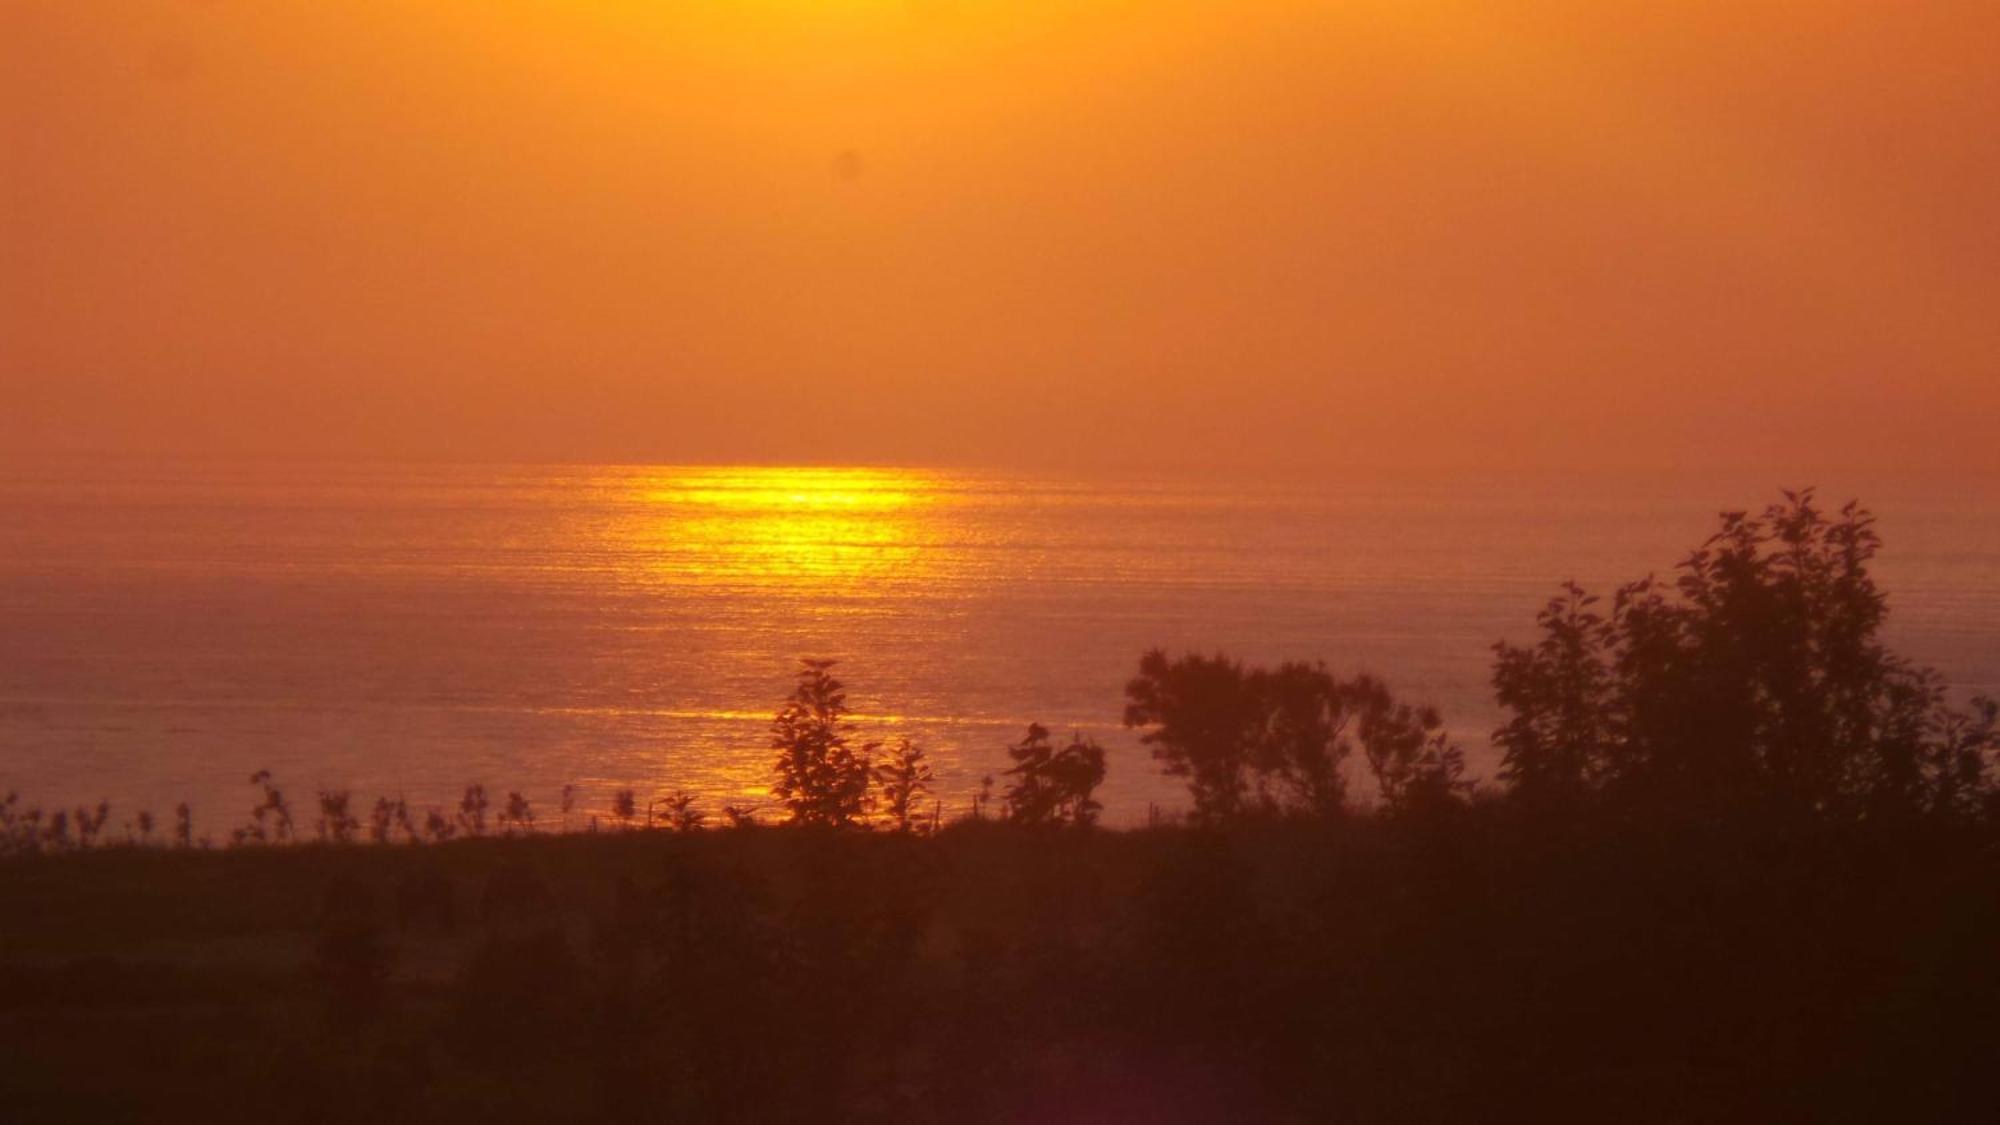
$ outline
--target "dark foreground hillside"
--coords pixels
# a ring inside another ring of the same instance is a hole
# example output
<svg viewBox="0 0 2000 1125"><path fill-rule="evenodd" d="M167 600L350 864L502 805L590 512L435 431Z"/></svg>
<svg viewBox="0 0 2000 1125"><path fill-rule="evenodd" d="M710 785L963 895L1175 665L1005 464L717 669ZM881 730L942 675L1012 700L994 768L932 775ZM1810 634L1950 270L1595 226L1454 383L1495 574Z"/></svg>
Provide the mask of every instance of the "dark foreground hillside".
<svg viewBox="0 0 2000 1125"><path fill-rule="evenodd" d="M1516 806L1478 804L1428 821L1365 818L1123 833L962 824L933 837L763 828L464 841L437 847L240 848L220 852L116 849L0 862L0 1115L10 1120L557 1121L1443 1121L1992 1120L2000 1095L2000 855L1989 829L1590 824L1538 827Z"/></svg>

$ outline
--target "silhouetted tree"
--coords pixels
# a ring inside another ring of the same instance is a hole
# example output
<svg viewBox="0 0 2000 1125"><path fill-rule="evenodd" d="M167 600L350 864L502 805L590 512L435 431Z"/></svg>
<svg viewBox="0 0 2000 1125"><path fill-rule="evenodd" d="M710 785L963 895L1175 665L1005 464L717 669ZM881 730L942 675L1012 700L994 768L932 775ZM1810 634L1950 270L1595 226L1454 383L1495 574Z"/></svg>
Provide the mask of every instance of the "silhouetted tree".
<svg viewBox="0 0 2000 1125"><path fill-rule="evenodd" d="M794 691L772 720L772 746L778 753L773 790L789 811L792 824L849 826L861 814L867 793L870 764L849 745L850 727L843 685L829 673L834 660L803 659Z"/></svg>
<svg viewBox="0 0 2000 1125"><path fill-rule="evenodd" d="M1614 634L1605 618L1591 608L1600 600L1569 581L1536 617L1543 638L1529 649L1497 644L1493 681L1498 703L1513 715L1494 735L1494 743L1504 752L1500 775L1521 798L1536 802L1568 802L1603 780L1613 739L1615 681L1607 652Z"/></svg>
<svg viewBox="0 0 2000 1125"><path fill-rule="evenodd" d="M1127 727L1146 729L1141 738L1169 775L1188 777L1197 819L1211 822L1233 818L1244 809L1261 717L1259 702L1242 665L1225 657L1190 654L1173 661L1157 648L1142 656L1138 676L1127 683L1124 722Z"/></svg>
<svg viewBox="0 0 2000 1125"><path fill-rule="evenodd" d="M1381 681L1365 674L1344 680L1331 676L1321 664L1286 663L1273 670L1248 668L1223 656L1188 655L1173 661L1157 650L1141 658L1141 674L1127 686L1126 725L1151 727L1143 737L1170 775L1188 776L1197 820L1214 823L1251 813L1331 816L1343 810L1347 788L1344 765L1358 745L1363 751L1386 807L1400 811L1430 800L1455 800L1471 787L1463 779L1463 753L1448 741L1436 710L1398 702Z"/></svg>
<svg viewBox="0 0 2000 1125"><path fill-rule="evenodd" d="M1934 706L1929 722L1928 736L1921 750L1919 791L1925 812L1942 819L1967 820L1982 818L2000 820L2000 791L1992 776L1993 758L2000 749L2000 704L1989 698L1974 699L1970 713Z"/></svg>
<svg viewBox="0 0 2000 1125"><path fill-rule="evenodd" d="M1449 740L1436 709L1397 701L1381 681L1362 674L1343 686L1358 716L1358 736L1385 810L1394 815L1435 810L1457 802L1472 786L1463 779L1463 752Z"/></svg>
<svg viewBox="0 0 2000 1125"><path fill-rule="evenodd" d="M1808 492L1789 492L1758 516L1725 512L1720 530L1681 564L1671 585L1650 578L1620 588L1606 617L1591 611L1592 601L1572 584L1539 615L1543 639L1531 650L1498 645L1494 685L1511 718L1495 735L1504 752L1503 772L1524 798L1606 792L1634 801L1683 807L1739 806L1794 815L1886 819L1983 806L1992 787L1993 725L1983 700L1968 714L1950 709L1937 676L1889 652L1877 637L1888 607L1867 569L1880 544L1872 516L1853 502L1829 516Z"/></svg>
<svg viewBox="0 0 2000 1125"><path fill-rule="evenodd" d="M614 794L612 808L613 816L625 827L629 827L630 823L637 814L636 794L630 788L617 790Z"/></svg>
<svg viewBox="0 0 2000 1125"><path fill-rule="evenodd" d="M893 744L887 759L873 766L871 772L879 797L882 813L896 832L911 832L917 802L929 791L934 775L923 748L902 737Z"/></svg>
<svg viewBox="0 0 2000 1125"><path fill-rule="evenodd" d="M1353 748L1349 735L1354 712L1350 692L1322 666L1292 662L1271 671L1252 671L1248 686L1258 717L1251 760L1255 773L1256 802L1262 811L1327 816L1339 813L1344 808L1347 786L1343 767Z"/></svg>
<svg viewBox="0 0 2000 1125"><path fill-rule="evenodd" d="M1018 779L1003 794L1008 822L1026 825L1069 825L1084 828L1094 823L1101 807L1092 795L1105 776L1105 753L1099 745L1075 733L1069 744L1059 749L1050 741L1048 730L1038 724L1031 724L1024 738L1007 750L1016 765L1003 772Z"/></svg>

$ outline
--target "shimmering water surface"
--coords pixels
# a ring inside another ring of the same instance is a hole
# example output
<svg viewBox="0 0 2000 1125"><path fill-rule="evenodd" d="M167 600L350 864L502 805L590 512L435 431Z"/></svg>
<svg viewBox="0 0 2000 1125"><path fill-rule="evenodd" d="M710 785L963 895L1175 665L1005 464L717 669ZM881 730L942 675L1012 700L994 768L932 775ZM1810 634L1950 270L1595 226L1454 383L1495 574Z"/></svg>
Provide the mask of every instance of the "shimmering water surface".
<svg viewBox="0 0 2000 1125"><path fill-rule="evenodd" d="M1123 682L1145 647L1224 649L1251 659L1322 658L1338 670L1375 669L1405 693L1438 702L1482 773L1490 773L1489 645L1530 635L1533 613L1561 577L1602 584L1669 567L1709 531L1716 510L1762 503L1759 492L1470 483L1400 486L1367 480L1250 486L1124 480L1109 483L902 469L87 466L0 473L0 787L46 803L109 798L124 811L191 800L201 829L218 833L246 818L249 772L269 767L300 804L320 785L442 804L469 780L526 793L550 823L562 785L577 787L577 827L618 788L690 788L712 804L761 801L771 758L764 727L799 655L837 657L866 736L913 735L934 751L948 811L1005 764L1004 747L1031 720L1099 735L1113 750L1106 796L1112 820L1132 821L1179 798L1118 722ZM2000 691L2000 503L1991 495L1894 490L1870 496L1889 544L1877 573L1893 595L1892 639L1969 690Z"/></svg>

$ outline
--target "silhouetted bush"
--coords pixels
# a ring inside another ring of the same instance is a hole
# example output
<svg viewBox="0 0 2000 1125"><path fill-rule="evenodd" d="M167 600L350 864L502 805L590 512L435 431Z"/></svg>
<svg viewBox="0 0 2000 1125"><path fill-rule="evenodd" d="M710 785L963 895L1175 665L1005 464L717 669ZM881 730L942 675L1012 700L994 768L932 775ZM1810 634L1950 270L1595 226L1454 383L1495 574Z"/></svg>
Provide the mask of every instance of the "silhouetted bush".
<svg viewBox="0 0 2000 1125"><path fill-rule="evenodd" d="M1140 659L1140 674L1127 686L1126 726L1145 728L1142 738L1169 775L1188 777L1197 822L1221 824L1249 814L1331 816L1344 810L1348 787L1344 766L1359 744L1384 807L1397 812L1456 803L1471 787L1463 778L1463 753L1449 741L1436 710L1397 701L1381 681L1365 674L1342 681L1322 666L1288 662L1274 670L1247 667L1226 657L1191 654L1172 660L1156 649Z"/></svg>
<svg viewBox="0 0 2000 1125"><path fill-rule="evenodd" d="M483 784L474 783L465 788L459 802L456 825L458 830L472 836L483 836L486 828L486 815L490 802Z"/></svg>
<svg viewBox="0 0 2000 1125"><path fill-rule="evenodd" d="M772 746L779 753L772 792L784 803L794 824L842 826L854 823L863 811L869 780L869 763L850 746L851 727L842 684L830 674L833 660L803 660L794 692L772 720Z"/></svg>
<svg viewBox="0 0 2000 1125"><path fill-rule="evenodd" d="M1463 752L1449 740L1436 709L1398 702L1381 682L1364 675L1338 686L1349 707L1358 712L1358 737L1384 809L1392 814L1434 812L1454 806L1473 786L1465 780Z"/></svg>
<svg viewBox="0 0 2000 1125"><path fill-rule="evenodd" d="M878 794L881 814L894 831L908 833L917 825L918 809L935 778L923 748L902 737L891 744L887 758L871 766L871 776ZM870 744L869 753L881 748L879 744Z"/></svg>
<svg viewBox="0 0 2000 1125"><path fill-rule="evenodd" d="M1142 656L1138 676L1128 683L1124 725L1147 728L1141 738L1169 775L1187 777L1197 819L1225 821L1242 813L1249 791L1254 749L1263 711L1242 665L1225 657L1191 654L1172 661L1159 649Z"/></svg>
<svg viewBox="0 0 2000 1125"><path fill-rule="evenodd" d="M269 770L259 770L250 777L250 784L259 788L260 801L252 810L250 824L235 830L232 838L237 844L256 843L288 843L293 837L293 820L289 807L281 791L273 783Z"/></svg>
<svg viewBox="0 0 2000 1125"><path fill-rule="evenodd" d="M702 830L708 815L696 805L698 799L695 795L684 790L677 790L654 803L661 811L664 825L675 832L690 832Z"/></svg>
<svg viewBox="0 0 2000 1125"><path fill-rule="evenodd" d="M1047 729L1032 723L1023 739L1007 750L1015 765L1004 773L1017 779L1005 792L1006 820L1018 824L1087 827L1094 823L1101 807L1092 795L1105 776L1105 756L1102 747L1076 733L1068 745L1058 749L1050 740Z"/></svg>
<svg viewBox="0 0 2000 1125"><path fill-rule="evenodd" d="M405 841L412 844L421 842L421 836L412 818L407 802L401 796L394 799L382 797L377 800L370 813L369 836L372 841L379 844L389 844L399 831Z"/></svg>
<svg viewBox="0 0 2000 1125"><path fill-rule="evenodd" d="M351 792L346 790L320 790L317 794L320 815L315 825L317 839L324 843L346 844L353 843L360 823L351 813Z"/></svg>
<svg viewBox="0 0 2000 1125"><path fill-rule="evenodd" d="M1867 569L1880 544L1869 512L1851 503L1830 517L1808 492L1791 493L1758 516L1726 512L1720 530L1681 564L1671 585L1649 578L1620 587L1607 609L1572 583L1547 605L1538 620L1543 636L1532 648L1497 645L1494 688L1510 718L1493 736L1504 753L1501 775L1523 801L1558 807L1601 793L1628 807L1840 819L1977 816L1994 801L1993 755L2000 747L1993 705L1980 699L1968 713L1950 707L1940 678L1890 652L1877 638L1888 606Z"/></svg>
<svg viewBox="0 0 2000 1125"><path fill-rule="evenodd" d="M533 830L536 818L529 800L518 791L510 791L497 821L503 832L510 834L516 831L529 832Z"/></svg>

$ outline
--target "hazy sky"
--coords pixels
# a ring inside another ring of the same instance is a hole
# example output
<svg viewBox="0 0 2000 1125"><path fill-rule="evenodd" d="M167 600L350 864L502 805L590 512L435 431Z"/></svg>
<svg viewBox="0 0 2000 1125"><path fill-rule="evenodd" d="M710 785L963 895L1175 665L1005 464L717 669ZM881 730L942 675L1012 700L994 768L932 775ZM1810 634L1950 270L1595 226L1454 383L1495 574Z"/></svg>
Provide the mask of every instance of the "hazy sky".
<svg viewBox="0 0 2000 1125"><path fill-rule="evenodd" d="M1108 466L1771 465L1795 481L1824 464L2000 472L2000 3L1608 2L917 0L0 0L0 441L6 451L597 460L921 461Z"/></svg>

